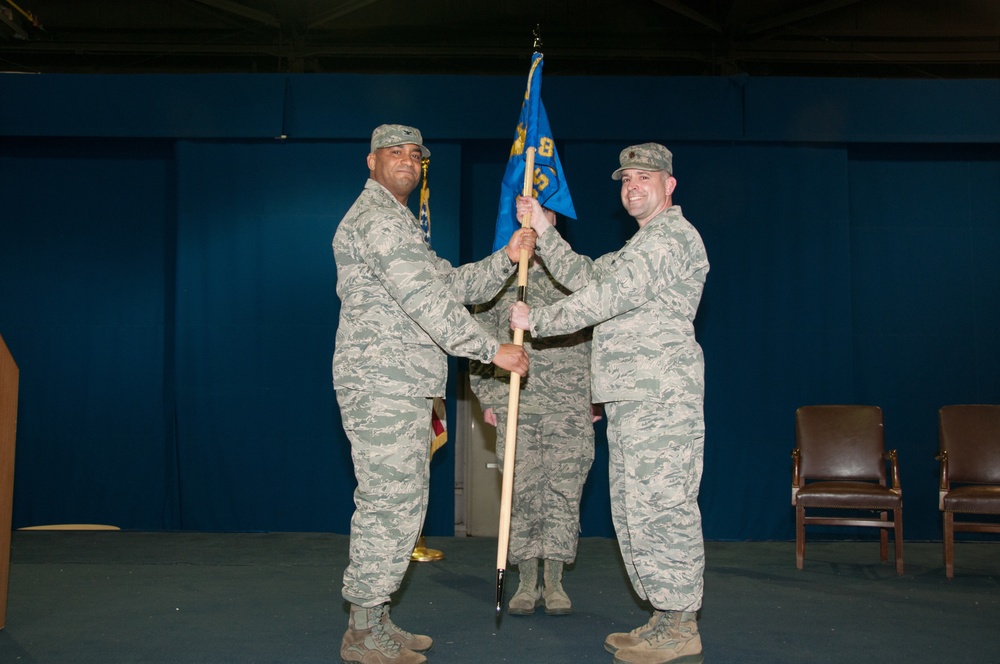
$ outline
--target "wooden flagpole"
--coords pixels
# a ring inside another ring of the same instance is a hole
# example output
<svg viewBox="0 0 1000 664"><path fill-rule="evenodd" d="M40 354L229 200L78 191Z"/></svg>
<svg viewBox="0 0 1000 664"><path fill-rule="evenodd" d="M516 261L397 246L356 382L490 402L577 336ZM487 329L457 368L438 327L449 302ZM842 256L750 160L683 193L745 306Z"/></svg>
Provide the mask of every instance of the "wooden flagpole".
<svg viewBox="0 0 1000 664"><path fill-rule="evenodd" d="M505 454L502 478L502 487L498 539L496 592L496 610L498 617L502 612L504 593L504 580L506 569L509 541L518 415L520 384L520 376L511 371L509 392L505 442ZM527 249L521 248L518 269L518 301L525 302L529 259ZM529 147L526 151L526 160L522 196L532 196L533 186L535 147ZM516 329L513 332L513 344L523 346L524 330ZM530 228L530 214L526 214L521 221L522 228Z"/></svg>

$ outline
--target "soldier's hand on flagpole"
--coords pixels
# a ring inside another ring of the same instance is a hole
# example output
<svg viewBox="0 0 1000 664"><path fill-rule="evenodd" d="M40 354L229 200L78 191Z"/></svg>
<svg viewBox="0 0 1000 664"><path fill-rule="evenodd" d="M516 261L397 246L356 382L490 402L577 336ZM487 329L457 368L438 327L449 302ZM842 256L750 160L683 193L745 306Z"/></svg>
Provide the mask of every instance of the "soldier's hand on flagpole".
<svg viewBox="0 0 1000 664"><path fill-rule="evenodd" d="M501 368L517 374L523 377L527 374L529 363L527 354L523 347L515 344L501 344L496 356L493 358L492 363Z"/></svg>
<svg viewBox="0 0 1000 664"><path fill-rule="evenodd" d="M529 331L530 327L529 317L530 309L528 305L523 302L516 302L510 309L510 325L511 329L519 329Z"/></svg>
<svg viewBox="0 0 1000 664"><path fill-rule="evenodd" d="M554 224L555 213L542 207L536 198L529 196L519 196L516 203L517 217L520 221L526 214L530 214L530 223L533 230L540 236L546 232Z"/></svg>
<svg viewBox="0 0 1000 664"><path fill-rule="evenodd" d="M530 260L534 255L534 252L537 236L535 231L531 229L517 229L511 237L505 249L508 256L512 263L518 263L520 259L520 251L523 247L527 252L527 256Z"/></svg>

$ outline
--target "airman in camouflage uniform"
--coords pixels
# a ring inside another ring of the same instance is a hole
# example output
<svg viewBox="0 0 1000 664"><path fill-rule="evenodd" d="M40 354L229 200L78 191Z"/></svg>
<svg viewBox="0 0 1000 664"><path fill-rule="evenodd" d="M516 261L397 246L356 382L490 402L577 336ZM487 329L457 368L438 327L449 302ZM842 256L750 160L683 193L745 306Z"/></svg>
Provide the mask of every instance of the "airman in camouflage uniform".
<svg viewBox="0 0 1000 664"><path fill-rule="evenodd" d="M519 585L507 608L511 615L531 615L542 602L548 615L564 615L572 612L572 603L562 586L563 566L575 561L580 527L580 503L583 487L594 457L594 435L590 393L590 328L561 336L536 339L525 333L524 344L532 360L529 375L521 382L518 419L508 562L519 567ZM497 457L504 462L510 373L475 361L471 366L471 385L483 408L485 421L497 427ZM517 299L516 279L512 277L494 301L476 308L475 315L485 329L503 338L510 337L509 308ZM557 283L536 255L528 271L527 298L538 307L554 303L568 296L568 291ZM539 560L543 561L541 586L538 578Z"/></svg>
<svg viewBox="0 0 1000 664"><path fill-rule="evenodd" d="M388 664L420 664L432 643L430 637L406 633L390 621L388 609L389 596L399 587L424 520L427 505L432 397L445 395L447 353L492 363L525 376L527 369L526 351L512 344L502 344L475 321L464 305L489 301L511 274L522 247L533 253L534 232L518 231L506 248L477 263L455 268L433 253L406 201L420 179L422 157L430 155L418 130L400 125L382 125L374 130L367 162L371 174L365 188L338 226L333 242L341 307L333 364L333 381L353 459L356 478L355 511L351 522L350 561L344 575L343 597L351 604L349 625L341 644L342 661Z"/></svg>
<svg viewBox="0 0 1000 664"><path fill-rule="evenodd" d="M555 305L532 309L521 303L513 307L511 324L538 337L563 334L594 324L592 363L593 399L605 403L608 423L612 515L624 562L636 593L650 602L655 611L648 623L629 632L608 635L604 645L619 664L692 664L704 661L695 618L703 596L704 546L697 500L702 470L704 442L704 367L702 351L695 338L693 323L710 265L700 235L671 201L676 182L672 175L672 154L662 145L650 143L625 148L612 178L622 180L621 201L640 228L623 248L594 260L575 254L557 234L549 232L536 200L519 198L518 214L531 213L531 224L539 234L537 250L559 281L575 292Z"/></svg>

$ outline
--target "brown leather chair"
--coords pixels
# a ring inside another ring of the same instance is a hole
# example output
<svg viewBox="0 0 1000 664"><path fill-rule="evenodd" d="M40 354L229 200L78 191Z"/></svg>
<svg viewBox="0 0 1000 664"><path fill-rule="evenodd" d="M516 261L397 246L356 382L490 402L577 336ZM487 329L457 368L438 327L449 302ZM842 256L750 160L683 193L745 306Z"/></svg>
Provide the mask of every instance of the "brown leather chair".
<svg viewBox="0 0 1000 664"><path fill-rule="evenodd" d="M812 525L876 527L880 529L881 561L887 561L888 547L888 529L894 529L896 573L903 574L902 502L896 450L885 452L883 417L880 407L860 405L813 405L798 408L796 412L796 448L792 451L793 465L792 500L796 513L796 565L802 570L805 550L805 526ZM814 510L839 510L836 516L816 516ZM886 461L891 468L891 486L887 486ZM863 516L855 511L876 512L878 516ZM890 511L894 514L892 520L887 519Z"/></svg>
<svg viewBox="0 0 1000 664"><path fill-rule="evenodd" d="M936 457L941 463L941 471L939 493L939 508L943 515L943 539L946 576L950 579L954 577L954 532L981 532L1000 533L1000 522L955 521L954 514L959 513L986 515L1000 515L1000 405L950 405L939 408L939 438L940 454Z"/></svg>

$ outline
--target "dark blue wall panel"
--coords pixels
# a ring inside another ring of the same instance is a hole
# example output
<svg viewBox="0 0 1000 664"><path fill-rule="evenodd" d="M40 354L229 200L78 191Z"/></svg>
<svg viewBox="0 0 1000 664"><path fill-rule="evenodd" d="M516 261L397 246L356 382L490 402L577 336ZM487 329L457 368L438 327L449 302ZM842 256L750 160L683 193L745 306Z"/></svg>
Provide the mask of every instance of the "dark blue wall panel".
<svg viewBox="0 0 1000 664"><path fill-rule="evenodd" d="M14 523L107 522L132 529L347 530L354 480L329 377L338 302L330 241L338 221L363 186L369 133L381 121L420 125L431 148L433 248L452 262L480 259L491 243L500 183L525 83L517 77L208 76L1 76L0 97L0 329L21 369ZM909 538L936 539L936 410L945 403L1000 401L1000 121L994 111L1000 88L996 81L871 81L723 78L605 79L547 78L542 89L579 217L560 229L581 253L596 256L620 246L635 230L610 176L624 145L656 139L674 150L678 203L704 236L712 266L696 327L707 357L707 450L702 496L706 535L714 539L788 539L793 535L789 488L794 408L804 403L874 403L885 409L887 443L901 452ZM445 447L434 458L428 535L452 532L454 451ZM610 534L603 432L599 426L598 458L583 498L584 534Z"/></svg>
<svg viewBox="0 0 1000 664"><path fill-rule="evenodd" d="M173 482L170 433L163 377L165 365L164 318L166 239L169 230L171 157L158 144L124 145L68 140L35 146L5 145L0 155L0 189L6 202L0 216L0 330L20 370L15 496L15 526L73 522L108 523L134 528L168 528Z"/></svg>
<svg viewBox="0 0 1000 664"><path fill-rule="evenodd" d="M747 86L746 119L746 137L752 140L862 142L936 143L940 142L971 143L1000 141L1000 85L994 80L905 80L759 78L750 80Z"/></svg>
<svg viewBox="0 0 1000 664"><path fill-rule="evenodd" d="M0 75L0 135L14 136L117 137L271 137L280 135L283 114L285 79L277 76L233 75Z"/></svg>

